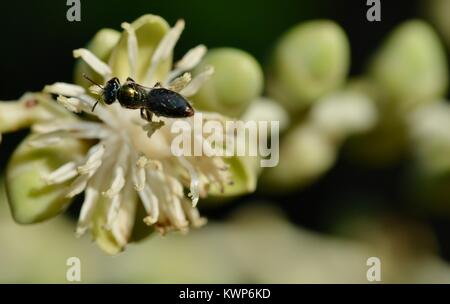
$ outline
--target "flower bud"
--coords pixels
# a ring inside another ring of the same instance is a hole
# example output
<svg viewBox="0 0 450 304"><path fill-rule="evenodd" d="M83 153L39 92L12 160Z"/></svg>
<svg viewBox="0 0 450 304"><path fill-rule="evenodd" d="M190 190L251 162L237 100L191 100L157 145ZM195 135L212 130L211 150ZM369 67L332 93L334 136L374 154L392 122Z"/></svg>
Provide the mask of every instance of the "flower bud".
<svg viewBox="0 0 450 304"><path fill-rule="evenodd" d="M430 102L444 95L448 85L448 81L447 64L444 50L436 34L429 25L421 21L410 21L401 25L393 32L379 52L376 55L370 67L370 73L375 82L380 86L385 93L387 98L391 99L408 108L423 103Z"/></svg>
<svg viewBox="0 0 450 304"><path fill-rule="evenodd" d="M331 138L338 142L344 140L349 136L356 134L363 133L371 129L376 125L377 119L377 110L369 97L360 93L349 91L339 91L326 96L313 106L310 113L310 121L319 128Z"/></svg>
<svg viewBox="0 0 450 304"><path fill-rule="evenodd" d="M443 38L446 42L450 48L450 21L448 17L448 13L450 10L450 1L444 0L431 0L426 2L427 9L429 18L432 22L436 27Z"/></svg>
<svg viewBox="0 0 450 304"><path fill-rule="evenodd" d="M426 211L439 215L450 211L450 207L448 203L450 199L450 192L448 191L450 184L450 105L446 102L435 102L435 103L419 108L411 113L408 120L414 160L409 169L409 179L407 179L406 190L411 201L417 204Z"/></svg>
<svg viewBox="0 0 450 304"><path fill-rule="evenodd" d="M344 81L348 73L350 57L349 45L346 35L338 25L331 21L321 20L323 21L313 21L300 24L288 31L281 39L276 46L272 61L268 87L270 95L284 104L289 111L298 111L325 94L339 87Z"/></svg>
<svg viewBox="0 0 450 304"><path fill-rule="evenodd" d="M259 64L252 56L245 52L237 49L229 48L211 49L202 61L193 72L194 76L204 71L207 66L212 66L214 69L214 73L203 85L199 91L192 99L196 108L202 110L219 112L219 113L234 117L239 117L245 110L250 103L260 96L263 86L263 75L262 70Z"/></svg>
<svg viewBox="0 0 450 304"><path fill-rule="evenodd" d="M290 119L288 114L286 110L277 102L268 98L264 97L260 97L252 103L242 117L242 120L247 121L262 121L268 122L275 121L279 122L279 127L281 132L288 128L290 123Z"/></svg>
<svg viewBox="0 0 450 304"><path fill-rule="evenodd" d="M335 146L322 131L315 127L310 125L299 125L289 132L282 140L280 147L280 154L278 166L270 168L264 171L262 178L263 183L270 189L285 190L291 190L296 187L302 186L311 182L328 170L334 163L337 151Z"/></svg>

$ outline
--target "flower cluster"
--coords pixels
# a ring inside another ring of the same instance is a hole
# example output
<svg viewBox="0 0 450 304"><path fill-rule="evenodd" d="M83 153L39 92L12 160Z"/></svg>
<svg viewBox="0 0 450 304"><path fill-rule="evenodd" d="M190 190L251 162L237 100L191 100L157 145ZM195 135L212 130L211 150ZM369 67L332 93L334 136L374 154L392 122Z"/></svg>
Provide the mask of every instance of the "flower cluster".
<svg viewBox="0 0 450 304"><path fill-rule="evenodd" d="M99 241L101 247L112 254L121 250L130 240L136 220L142 220L162 233L172 230L187 231L189 227L200 227L206 222L200 215L196 207L199 197L205 197L211 188L223 190L226 185L232 184L232 177L226 160L220 157L173 156L170 149L171 141L175 135L170 132L170 126L175 120L161 117L149 122L140 117L139 111L122 108L119 104L106 105L101 103L92 111L97 99L94 94L103 93L96 87L88 88L82 85L58 82L44 87L44 92L56 97L57 102L67 110L81 115L60 116L39 120L31 125L33 135L25 141L28 146L38 149L71 141L85 142L89 145L87 152L61 164L58 168L41 176L47 186L63 188L62 195L69 199L84 192L84 201L80 212L76 233L81 236L88 229L92 230L95 239L106 238L109 242ZM184 20L179 20L172 29L162 18L152 15L145 15L134 22L121 24L124 30L111 49L108 64L87 48L74 50L73 57L81 59L90 77L103 84L113 77L118 77L122 83L129 76L144 86L153 87L157 82L189 99L214 72L209 65L193 78L189 72L199 63L206 52L206 47L202 45L193 48L179 61L172 65L173 49L184 28ZM220 114L203 112L203 120L215 120L223 123L224 119ZM136 219L141 201L145 211L144 219ZM205 144L204 134L196 135L192 138ZM190 123L194 121L193 117L185 119Z"/></svg>

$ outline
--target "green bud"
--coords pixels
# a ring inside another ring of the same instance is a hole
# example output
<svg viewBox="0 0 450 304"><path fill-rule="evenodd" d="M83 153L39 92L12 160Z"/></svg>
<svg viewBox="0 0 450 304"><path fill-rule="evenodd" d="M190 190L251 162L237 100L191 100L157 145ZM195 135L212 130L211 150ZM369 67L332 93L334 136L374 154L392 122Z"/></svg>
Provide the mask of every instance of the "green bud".
<svg viewBox="0 0 450 304"><path fill-rule="evenodd" d="M411 140L413 144L412 148L416 157L425 171L429 172L429 174L438 175L448 174L450 170L450 106L447 101L437 101L432 104L419 108L408 115L408 126Z"/></svg>
<svg viewBox="0 0 450 304"><path fill-rule="evenodd" d="M408 131L403 119L399 119L398 113L394 111L389 112L387 111L378 116L378 121L377 125L366 133L356 135L348 139L345 147L347 153L350 158L357 161L373 167L383 167L391 165L404 155L408 146Z"/></svg>
<svg viewBox="0 0 450 304"><path fill-rule="evenodd" d="M448 83L447 64L444 50L434 30L427 24L421 21L408 21L397 28L388 39L382 48L376 55L370 67L370 73L375 82L379 85L386 94L386 97L408 107L422 103L432 101L440 97L445 93Z"/></svg>
<svg viewBox="0 0 450 304"><path fill-rule="evenodd" d="M367 95L348 90L345 90L332 93L322 98L318 103L314 104L310 112L309 121L316 126L336 142L341 142L350 136L355 134L364 133L372 129L377 124L377 110L372 101Z"/></svg>
<svg viewBox="0 0 450 304"><path fill-rule="evenodd" d="M337 152L335 146L324 133L316 127L309 125L299 125L290 131L282 140L280 146L280 154L278 166L266 169L263 174L262 179L263 184L272 190L276 189L277 191L292 190L293 188L303 186L313 181L324 173L334 164Z"/></svg>
<svg viewBox="0 0 450 304"><path fill-rule="evenodd" d="M285 109L277 102L268 98L264 97L260 97L255 100L248 108L241 118L244 121L266 121L264 122L278 121L279 123L280 132L282 132L288 128L290 124L290 119L289 115Z"/></svg>
<svg viewBox="0 0 450 304"><path fill-rule="evenodd" d="M245 52L237 49L228 48L211 49L202 61L193 72L194 76L204 71L207 66L214 66L214 74L206 82L192 99L197 109L217 112L234 117L239 117L245 110L250 103L260 96L263 86L263 75L262 70L259 64L252 56Z"/></svg>
<svg viewBox="0 0 450 304"><path fill-rule="evenodd" d="M284 104L289 111L298 111L325 94L338 88L345 80L349 69L350 53L348 40L344 32L338 25L331 21L323 20L307 22L300 24L290 30L281 38L274 51L269 82L269 94Z"/></svg>
<svg viewBox="0 0 450 304"><path fill-rule="evenodd" d="M44 176L50 173L66 163L74 160L83 155L86 151L86 145L81 141L65 139L62 142L52 146L41 148L32 147L29 143L31 137L27 137L14 152L8 164L6 171L6 185L8 197L13 216L16 222L23 224L28 224L43 221L56 215L65 210L71 200L65 197L65 193L68 183L56 185L47 185L43 179Z"/></svg>
<svg viewBox="0 0 450 304"><path fill-rule="evenodd" d="M431 0L426 2L429 18L436 27L443 38L446 42L448 47L450 47L450 21L448 17L448 13L450 10L450 1L446 0Z"/></svg>
<svg viewBox="0 0 450 304"><path fill-rule="evenodd" d="M107 62L111 54L113 49L117 44L119 40L120 36L119 32L112 29L105 28L97 32L90 42L85 47L98 57L101 61ZM83 74L86 74L95 81L101 83L103 81L100 76L96 73L81 59L77 59L74 71L74 79L75 83L84 87L87 88L92 85L83 78Z"/></svg>
<svg viewBox="0 0 450 304"><path fill-rule="evenodd" d="M450 216L450 204L449 206L450 195L450 105L446 102L437 102L418 108L409 115L408 120L414 160L408 168L409 175L407 176L406 191L409 195L409 200L425 211L441 216L445 214Z"/></svg>

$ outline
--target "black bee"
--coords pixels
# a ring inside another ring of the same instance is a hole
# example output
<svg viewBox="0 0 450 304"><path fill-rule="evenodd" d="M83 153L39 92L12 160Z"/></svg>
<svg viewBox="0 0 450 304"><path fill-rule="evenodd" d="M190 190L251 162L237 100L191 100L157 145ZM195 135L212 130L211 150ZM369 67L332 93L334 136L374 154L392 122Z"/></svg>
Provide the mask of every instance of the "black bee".
<svg viewBox="0 0 450 304"><path fill-rule="evenodd" d="M143 86L137 83L132 79L128 77L125 84L121 85L119 79L115 77L109 80L104 87L96 83L85 75L82 75L87 79L102 89L101 99L109 106L117 100L122 107L133 109L140 109L141 118L151 122L152 115L161 116L172 118L182 118L194 115L194 110L188 101L180 94L174 91L164 88L158 83L152 88ZM94 110L99 101L98 99L91 110Z"/></svg>

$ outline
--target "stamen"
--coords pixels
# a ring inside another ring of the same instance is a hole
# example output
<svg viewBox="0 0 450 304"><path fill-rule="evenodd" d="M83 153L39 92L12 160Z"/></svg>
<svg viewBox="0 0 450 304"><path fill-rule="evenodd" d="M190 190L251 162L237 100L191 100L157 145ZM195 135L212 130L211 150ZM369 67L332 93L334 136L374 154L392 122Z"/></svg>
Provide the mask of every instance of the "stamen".
<svg viewBox="0 0 450 304"><path fill-rule="evenodd" d="M96 107L94 112L92 112L93 105L96 103L96 99L95 99L90 96L86 94L83 94L76 97L82 102L83 106L83 108L82 108L84 112L90 115L95 115L107 125L113 128L113 129L117 127L117 124L116 119L112 112L108 110L100 103Z"/></svg>
<svg viewBox="0 0 450 304"><path fill-rule="evenodd" d="M61 119L56 121L48 122L38 123L32 126L32 131L39 133L46 133L58 131L68 131L72 134L74 133L81 132L89 130L94 130L97 132L105 131L103 132L109 131L103 124L95 122L88 122L84 121L76 122L71 123Z"/></svg>
<svg viewBox="0 0 450 304"><path fill-rule="evenodd" d="M199 199L200 193L199 195L200 180L197 172L193 166L185 157L182 156L177 158L181 164L188 172L190 176L190 192L188 196L190 197L192 202L192 206L195 207L197 204Z"/></svg>
<svg viewBox="0 0 450 304"><path fill-rule="evenodd" d="M111 131L100 123L90 122L69 123L62 121L55 121L57 122L43 123L38 123L32 126L33 132L40 134L30 143L33 144L40 141L46 137L53 137L57 138L68 137L80 139L102 139L107 138L111 136ZM49 144L46 141L45 144Z"/></svg>
<svg viewBox="0 0 450 304"><path fill-rule="evenodd" d="M44 134L40 134L36 136L35 136L28 142L28 146L29 145L36 148L43 148L49 146L58 144L62 142L64 131L55 131L57 132L52 132Z"/></svg>
<svg viewBox="0 0 450 304"><path fill-rule="evenodd" d="M88 181L91 176L86 174L85 175L81 175L77 177L71 185L66 195L67 198L71 198L79 194L85 190Z"/></svg>
<svg viewBox="0 0 450 304"><path fill-rule="evenodd" d="M123 188L125 184L124 169L120 166L115 169L115 173L113 181L111 184L110 188L106 191L101 194L111 199L118 195Z"/></svg>
<svg viewBox="0 0 450 304"><path fill-rule="evenodd" d="M109 189L101 194L112 200L111 205L108 212L107 222L107 226L112 227L113 222L115 221L118 214L121 203L121 197L120 193L124 187L126 182L125 175L128 169L129 159L129 149L127 145L124 145L121 149L119 155L117 159L113 180Z"/></svg>
<svg viewBox="0 0 450 304"><path fill-rule="evenodd" d="M183 187L179 181L173 177L172 176L168 176L167 179L167 183L172 193L181 198L184 197L183 188Z"/></svg>
<svg viewBox="0 0 450 304"><path fill-rule="evenodd" d="M76 58L81 58L95 71L103 77L105 81L109 80L112 74L111 68L90 51L86 49L80 48L82 49L77 49L73 51L73 56Z"/></svg>
<svg viewBox="0 0 450 304"><path fill-rule="evenodd" d="M130 211L124 212L126 211L118 210L118 215L117 213L116 219L111 225L111 231L115 239L120 246L123 247L127 245L131 232L133 226L134 218L130 218L130 215L134 214Z"/></svg>
<svg viewBox="0 0 450 304"><path fill-rule="evenodd" d="M122 28L127 31L128 37L127 42L128 54L128 58L130 69L130 77L135 79L136 75L137 60L138 54L138 42L137 40L135 31L133 27L128 23L124 22L123 24L122 22Z"/></svg>
<svg viewBox="0 0 450 304"><path fill-rule="evenodd" d="M199 212L197 208L192 207L188 200L182 200L182 206L187 217L189 221L192 225L193 227L198 228L205 225L207 223L207 219L203 217L201 217Z"/></svg>
<svg viewBox="0 0 450 304"><path fill-rule="evenodd" d="M159 65L160 61L167 59L171 55L176 43L178 40L183 30L185 25L184 20L178 20L174 27L162 38L158 46L153 54L150 67L146 75L144 83L149 83L152 79L154 72Z"/></svg>
<svg viewBox="0 0 450 304"><path fill-rule="evenodd" d="M213 75L214 71L214 69L212 66L208 66L205 70L193 78L191 82L179 93L182 95L188 97L194 95L209 78L209 77Z"/></svg>
<svg viewBox="0 0 450 304"><path fill-rule="evenodd" d="M60 167L46 176L43 177L44 181L49 185L54 184L59 184L69 180L76 176L78 174L76 168L76 163L74 162L69 162Z"/></svg>
<svg viewBox="0 0 450 304"><path fill-rule="evenodd" d="M114 220L111 224L111 231L115 239L120 246L123 247L127 244L131 235L133 227L134 227L136 210L137 204L135 191L132 188L130 183L127 183L121 193L120 197L121 203L117 210L117 214Z"/></svg>
<svg viewBox="0 0 450 304"><path fill-rule="evenodd" d="M121 202L120 195L116 195L112 197L112 200L111 205L108 211L106 228L110 230L113 225L113 224L116 219L119 212Z"/></svg>
<svg viewBox="0 0 450 304"><path fill-rule="evenodd" d="M88 228L88 224L91 218L99 195L99 193L97 190L92 187L88 186L85 191L85 194L84 201L82 205L76 230L76 234L78 237L84 234L85 232Z"/></svg>
<svg viewBox="0 0 450 304"><path fill-rule="evenodd" d="M169 215L169 216L172 220L173 224L179 229L187 228L188 224L188 222L186 219L185 214L181 205L180 199L177 197L172 197L172 199L168 200L169 210L170 210Z"/></svg>
<svg viewBox="0 0 450 304"><path fill-rule="evenodd" d="M85 93L85 89L83 87L69 83L57 82L51 85L46 85L43 90L43 91L47 93L61 95L75 97Z"/></svg>
<svg viewBox="0 0 450 304"><path fill-rule="evenodd" d="M141 156L136 163L136 167L134 170L133 180L136 192L137 191L142 191L144 188L146 180L146 175L145 168L146 164L147 166L148 160L145 156Z"/></svg>
<svg viewBox="0 0 450 304"><path fill-rule="evenodd" d="M100 166L102 162L101 160L105 151L105 149L104 145L100 143L94 146L89 150L87 160L85 164L77 168L78 173L82 175L87 174L92 175Z"/></svg>
<svg viewBox="0 0 450 304"><path fill-rule="evenodd" d="M188 71L192 69L199 64L201 60L206 53L207 49L205 45L199 45L194 48L190 49L183 57L182 59L175 64L175 69L170 73L168 78L168 82L175 78L185 71Z"/></svg>
<svg viewBox="0 0 450 304"><path fill-rule="evenodd" d="M82 105L79 99L72 97L69 98L62 95L59 95L56 100L68 110L75 113L80 113L82 110Z"/></svg>
<svg viewBox="0 0 450 304"><path fill-rule="evenodd" d="M159 204L158 199L153 193L149 185L146 185L143 190L139 192L139 197L140 197L148 216L144 218L144 222L148 225L152 225L156 223L158 221L159 215Z"/></svg>

